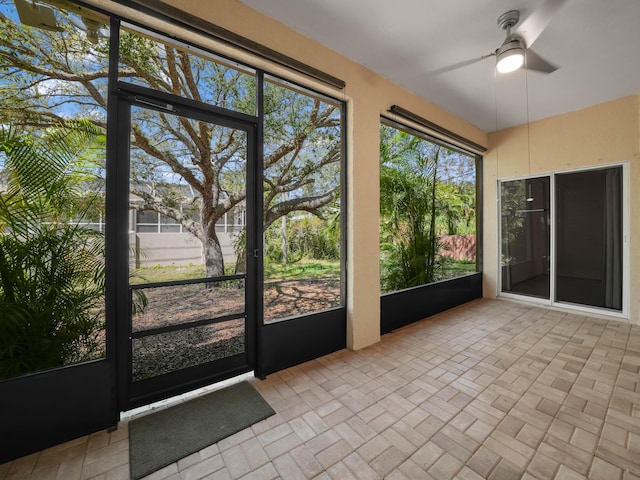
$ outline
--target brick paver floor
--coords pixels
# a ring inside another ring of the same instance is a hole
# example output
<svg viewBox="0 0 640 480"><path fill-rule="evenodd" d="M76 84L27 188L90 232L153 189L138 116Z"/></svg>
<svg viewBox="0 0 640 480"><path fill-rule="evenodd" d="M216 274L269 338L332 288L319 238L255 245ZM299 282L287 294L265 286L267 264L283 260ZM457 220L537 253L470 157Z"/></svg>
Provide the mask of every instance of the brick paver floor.
<svg viewBox="0 0 640 480"><path fill-rule="evenodd" d="M640 328L623 322L506 301L478 300L385 335L380 343L356 352L340 351L269 376L266 380L250 380L277 412L274 416L150 475L147 479L381 479L560 479L625 480L640 479ZM0 479L128 479L128 426L124 420L115 432L102 431L0 466Z"/></svg>

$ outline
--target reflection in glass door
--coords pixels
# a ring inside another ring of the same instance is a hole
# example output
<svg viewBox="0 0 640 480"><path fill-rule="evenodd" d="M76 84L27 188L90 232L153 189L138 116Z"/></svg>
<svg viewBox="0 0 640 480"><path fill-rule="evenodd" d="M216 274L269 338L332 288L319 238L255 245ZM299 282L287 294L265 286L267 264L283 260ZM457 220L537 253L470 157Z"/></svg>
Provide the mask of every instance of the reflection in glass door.
<svg viewBox="0 0 640 480"><path fill-rule="evenodd" d="M501 182L501 226L502 248L501 264L502 274L502 292L519 294L546 299L550 298L550 181L549 177L533 178Z"/></svg>
<svg viewBox="0 0 640 480"><path fill-rule="evenodd" d="M245 249L251 245L253 228L246 223L253 218L247 207L253 199L253 182L247 178L255 153L255 132L253 124L182 108L178 110L167 103L157 104L137 96L128 107L130 114L129 170L128 174L129 206L128 264L130 321L120 324L128 337L119 340L127 345L122 362L128 365L128 408L182 392L253 369L255 360L255 332L257 320L251 309L248 290L256 287Z"/></svg>

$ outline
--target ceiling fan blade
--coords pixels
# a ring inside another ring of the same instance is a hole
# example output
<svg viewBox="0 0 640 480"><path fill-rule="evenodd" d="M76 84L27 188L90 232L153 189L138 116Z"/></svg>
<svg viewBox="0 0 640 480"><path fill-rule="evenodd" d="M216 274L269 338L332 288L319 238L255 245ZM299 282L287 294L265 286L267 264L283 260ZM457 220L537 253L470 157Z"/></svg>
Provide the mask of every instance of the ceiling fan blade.
<svg viewBox="0 0 640 480"><path fill-rule="evenodd" d="M525 62L526 69L539 72L546 73L551 73L560 68L551 63L540 56L530 49L527 49L525 55Z"/></svg>
<svg viewBox="0 0 640 480"><path fill-rule="evenodd" d="M527 47L530 47L534 43L550 22L554 16L564 4L566 0L547 0L531 13L521 24L517 26L514 33L516 33L523 38Z"/></svg>
<svg viewBox="0 0 640 480"><path fill-rule="evenodd" d="M495 53L492 53L471 59L470 59L453 64L437 69L427 72L431 75L438 75L452 71L461 68L474 64L483 60L490 57L495 56Z"/></svg>

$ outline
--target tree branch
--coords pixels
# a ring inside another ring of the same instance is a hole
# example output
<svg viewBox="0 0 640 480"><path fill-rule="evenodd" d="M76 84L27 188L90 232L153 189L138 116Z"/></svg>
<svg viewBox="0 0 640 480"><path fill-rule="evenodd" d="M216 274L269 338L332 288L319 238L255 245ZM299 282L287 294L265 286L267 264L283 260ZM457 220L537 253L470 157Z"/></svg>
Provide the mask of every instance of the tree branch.
<svg viewBox="0 0 640 480"><path fill-rule="evenodd" d="M265 213L264 229L268 228L273 222L293 211L306 211L321 218L322 216L319 209L337 198L339 194L339 188L337 187L330 191L317 196L298 198L281 202L269 208Z"/></svg>
<svg viewBox="0 0 640 480"><path fill-rule="evenodd" d="M161 151L151 144L150 139L144 135L143 135L138 126L131 126L136 140L136 145L146 153L159 160L167 164L173 171L181 176L196 190L202 194L203 192L203 186L193 174L193 172L180 163L173 155L168 152Z"/></svg>

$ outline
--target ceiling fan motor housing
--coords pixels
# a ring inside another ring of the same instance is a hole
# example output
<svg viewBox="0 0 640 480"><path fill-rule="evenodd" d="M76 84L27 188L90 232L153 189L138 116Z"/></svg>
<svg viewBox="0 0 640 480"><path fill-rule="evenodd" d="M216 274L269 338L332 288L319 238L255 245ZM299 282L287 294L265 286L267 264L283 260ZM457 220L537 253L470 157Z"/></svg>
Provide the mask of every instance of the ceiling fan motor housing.
<svg viewBox="0 0 640 480"><path fill-rule="evenodd" d="M512 34L506 38L502 45L496 50L496 55L500 57L507 52L511 50L517 50L524 51L525 47L523 39L516 35Z"/></svg>
<svg viewBox="0 0 640 480"><path fill-rule="evenodd" d="M520 14L518 10L512 10L506 12L499 17L497 21L497 25L503 30L507 30L507 35L511 34L508 30L509 30L515 26L519 22Z"/></svg>

